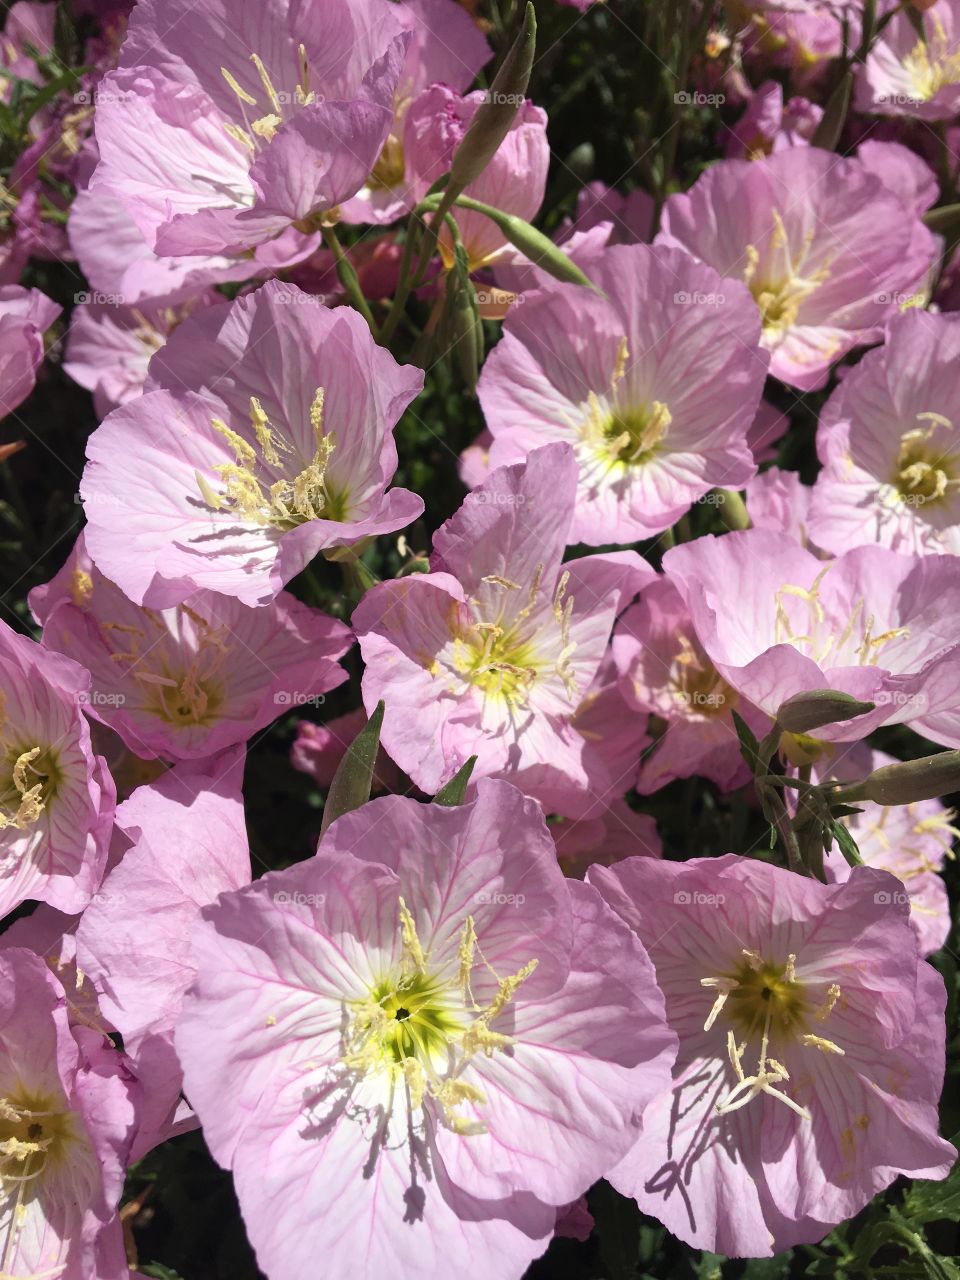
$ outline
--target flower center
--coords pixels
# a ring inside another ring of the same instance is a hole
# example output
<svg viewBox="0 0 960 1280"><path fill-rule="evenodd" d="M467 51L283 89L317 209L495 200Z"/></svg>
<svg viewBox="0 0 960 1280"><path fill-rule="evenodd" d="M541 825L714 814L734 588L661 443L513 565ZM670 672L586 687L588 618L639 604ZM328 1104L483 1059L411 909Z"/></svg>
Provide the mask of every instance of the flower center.
<svg viewBox="0 0 960 1280"><path fill-rule="evenodd" d="M864 621L865 602L862 597L856 601L851 610L849 620L839 629L835 622L827 617L819 597L821 583L832 566L832 561L819 573L809 589L793 584L784 584L776 592L775 643L789 643L819 664L825 663L828 658L833 666L848 665L875 666L880 652L891 641L909 634L909 629L900 626L874 635L876 623L874 615L868 615Z"/></svg>
<svg viewBox="0 0 960 1280"><path fill-rule="evenodd" d="M37 822L45 808L56 795L62 776L55 749L19 741L6 714L4 693L0 689L0 832L10 827L25 830Z"/></svg>
<svg viewBox="0 0 960 1280"><path fill-rule="evenodd" d="M111 661L127 666L126 672L141 684L147 696L147 710L174 726L214 724L224 703L225 691L222 670L233 648L227 644L228 627L215 627L196 610L183 603L159 616L151 610L144 610L147 623L154 625L152 632L133 625L104 622L100 624L101 633L111 650Z"/></svg>
<svg viewBox="0 0 960 1280"><path fill-rule="evenodd" d="M472 615L465 626L459 617L454 623L451 664L457 674L489 697L501 700L512 706L524 706L537 680L548 673L559 677L571 698L576 695L576 682L570 664L576 646L569 636L574 597L566 595L569 573L563 573L558 580L549 614L542 618L540 625L526 625L539 603L543 565L537 567L526 604L507 621L505 605L497 612L497 621L489 621L480 616L484 610L478 601L469 602ZM507 593L521 590L520 584L491 574L482 581ZM559 632L542 645L536 642L545 630L549 617Z"/></svg>
<svg viewBox="0 0 960 1280"><path fill-rule="evenodd" d="M779 342L796 322L802 303L830 276L829 267L824 265L810 275L805 274L803 268L813 242L813 230L807 231L798 252L794 252L781 214L775 208L772 212L774 228L770 238L771 252L761 269L761 254L755 245L749 243L745 250L747 261L743 277L761 313L764 338L769 342Z"/></svg>
<svg viewBox="0 0 960 1280"><path fill-rule="evenodd" d="M402 185L405 174L405 160L402 140L394 134L390 133L368 179L367 186L373 190L394 190Z"/></svg>
<svg viewBox="0 0 960 1280"><path fill-rule="evenodd" d="M944 88L960 83L960 48L949 42L940 17L932 14L934 31L932 37L919 39L913 49L905 58L903 64L916 97L922 101L930 101Z"/></svg>
<svg viewBox="0 0 960 1280"><path fill-rule="evenodd" d="M266 100L265 104L244 89L228 69L221 67L222 76L237 98L243 124L229 123L223 125L227 133L253 156L257 154L261 142L270 143L285 119L284 107L289 104L299 108L311 104L317 99L309 87L309 68L305 45L299 44L298 82L292 94L277 91L259 54L250 54L259 77ZM264 105L268 109L251 119L250 107L262 112Z"/></svg>
<svg viewBox="0 0 960 1280"><path fill-rule="evenodd" d="M491 1056L514 1043L511 1037L491 1027L538 964L534 958L511 976L501 979L481 955L472 916L467 916L461 930L456 973L448 966L433 966L420 941L412 915L401 897L398 902L402 950L400 968L373 986L366 998L353 1003L340 1063L360 1079L371 1074L385 1076L392 1087L405 1087L411 1109L419 1109L430 1098L445 1125L462 1135L484 1132L484 1123L461 1111L465 1106L481 1106L487 1099L478 1087L461 1078L475 1054ZM497 981L497 992L484 1007L473 999L472 978L479 964Z"/></svg>
<svg viewBox="0 0 960 1280"><path fill-rule="evenodd" d="M690 715L715 716L736 705L737 695L723 679L701 649L684 634L679 634L678 639L680 647L671 664L670 683L675 701Z"/></svg>
<svg viewBox="0 0 960 1280"><path fill-rule="evenodd" d="M346 520L347 496L333 487L326 476L327 465L336 446L335 437L323 431L324 390L318 387L310 411L310 421L315 443L313 459L292 477L283 474L285 464L281 454L292 455L293 449L271 424L258 399L251 396L251 431L257 443L256 447L221 420L213 419L212 426L228 443L235 453L235 462L216 465L213 469L223 481L224 489L218 494L204 476L196 472L196 479L204 504L216 511L233 511L244 521L286 530L313 519Z"/></svg>
<svg viewBox="0 0 960 1280"><path fill-rule="evenodd" d="M64 1100L20 1087L13 1094L0 1098L0 1191L8 1217L0 1264L0 1276L9 1276L19 1238L25 1222L25 1207L38 1193L45 1177L50 1169L63 1162L72 1146L81 1140L76 1128L73 1114L64 1108ZM40 1275L53 1277L60 1274L60 1267Z"/></svg>
<svg viewBox="0 0 960 1280"><path fill-rule="evenodd" d="M934 413L917 414L917 419L925 421L928 425L908 431L902 436L893 479L893 485L902 503L919 507L944 501L960 483L960 459L957 455L955 442L944 435L953 431L953 423L942 415Z"/></svg>
<svg viewBox="0 0 960 1280"><path fill-rule="evenodd" d="M811 1119L809 1111L776 1086L790 1080L788 1069L771 1054L794 1042L821 1052L843 1055L844 1050L832 1041L805 1030L811 1016L820 1021L828 1019L841 994L838 984L828 985L818 1010L813 1009L805 985L796 980L796 955L790 954L784 963L766 960L757 952L744 949L742 962L730 973L701 979L701 986L718 991L715 1002L704 1024L704 1030L709 1031L723 1012L732 1025L727 1032L727 1053L736 1081L716 1106L716 1115L724 1115L740 1109L762 1093L774 1098L805 1119ZM754 1074L746 1075L742 1059L756 1048L757 1066Z"/></svg>
<svg viewBox="0 0 960 1280"><path fill-rule="evenodd" d="M608 391L601 396L592 391L587 395L585 416L580 427L581 436L586 444L607 469L618 467L621 471L630 466L639 466L649 462L661 446L672 420L668 406L659 400L639 401L625 395L624 384L629 356L627 341L624 337L620 343Z"/></svg>

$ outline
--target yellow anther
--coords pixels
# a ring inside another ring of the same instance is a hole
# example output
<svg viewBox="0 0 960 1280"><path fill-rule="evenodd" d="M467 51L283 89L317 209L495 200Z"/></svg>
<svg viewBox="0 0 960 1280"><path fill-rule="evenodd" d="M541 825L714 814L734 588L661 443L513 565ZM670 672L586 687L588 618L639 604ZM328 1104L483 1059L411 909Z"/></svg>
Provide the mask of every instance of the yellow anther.
<svg viewBox="0 0 960 1280"><path fill-rule="evenodd" d="M418 936L415 923L402 897L399 897L399 912L402 942L405 955L412 963L416 971L422 971L425 966L424 954Z"/></svg>
<svg viewBox="0 0 960 1280"><path fill-rule="evenodd" d="M256 68L274 111L278 116L281 112L281 102L264 65L258 54L254 53L250 57Z"/></svg>
<svg viewBox="0 0 960 1280"><path fill-rule="evenodd" d="M256 105L256 99L243 89L229 70L221 66L221 73L227 84L242 103L249 105Z"/></svg>
<svg viewBox="0 0 960 1280"><path fill-rule="evenodd" d="M256 461L256 455L253 447L236 432L220 419L215 418L210 422L216 432L223 437L231 448L235 452L238 465L251 464Z"/></svg>

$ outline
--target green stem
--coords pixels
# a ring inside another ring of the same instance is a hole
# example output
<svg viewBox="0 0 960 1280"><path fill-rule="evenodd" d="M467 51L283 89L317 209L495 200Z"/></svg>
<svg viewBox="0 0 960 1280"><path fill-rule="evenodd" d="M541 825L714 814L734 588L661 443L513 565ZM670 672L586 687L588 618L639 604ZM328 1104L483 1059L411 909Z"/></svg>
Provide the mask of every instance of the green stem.
<svg viewBox="0 0 960 1280"><path fill-rule="evenodd" d="M327 248L333 253L337 275L340 282L355 308L359 311L368 324L373 335L377 337L377 327L370 307L363 294L356 271L346 255L332 226L323 226L322 235Z"/></svg>

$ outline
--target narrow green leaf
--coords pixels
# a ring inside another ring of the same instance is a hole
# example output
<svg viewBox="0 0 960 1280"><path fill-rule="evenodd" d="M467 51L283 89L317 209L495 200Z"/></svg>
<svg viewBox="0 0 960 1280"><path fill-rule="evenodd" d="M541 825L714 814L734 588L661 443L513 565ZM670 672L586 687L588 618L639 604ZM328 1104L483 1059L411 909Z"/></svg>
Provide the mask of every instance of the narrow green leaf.
<svg viewBox="0 0 960 1280"><path fill-rule="evenodd" d="M833 837L846 861L851 867L864 865L856 842L845 825L839 821L835 821L832 826Z"/></svg>
<svg viewBox="0 0 960 1280"><path fill-rule="evenodd" d="M822 119L810 139L811 145L830 151L835 150L843 128L849 108L853 83L853 72L848 70L831 95L825 107Z"/></svg>
<svg viewBox="0 0 960 1280"><path fill-rule="evenodd" d="M750 728L736 710L730 710L739 741L741 754L750 768L751 772L755 772L759 756L759 742Z"/></svg>
<svg viewBox="0 0 960 1280"><path fill-rule="evenodd" d="M470 757L460 769L441 789L434 797L434 803L449 806L455 806L463 804L468 784L477 759L476 755Z"/></svg>
<svg viewBox="0 0 960 1280"><path fill-rule="evenodd" d="M367 723L354 740L341 761L331 783L324 808L321 829L321 835L335 819L358 808L369 800L372 785L374 768L379 748L379 741L385 706L381 699Z"/></svg>

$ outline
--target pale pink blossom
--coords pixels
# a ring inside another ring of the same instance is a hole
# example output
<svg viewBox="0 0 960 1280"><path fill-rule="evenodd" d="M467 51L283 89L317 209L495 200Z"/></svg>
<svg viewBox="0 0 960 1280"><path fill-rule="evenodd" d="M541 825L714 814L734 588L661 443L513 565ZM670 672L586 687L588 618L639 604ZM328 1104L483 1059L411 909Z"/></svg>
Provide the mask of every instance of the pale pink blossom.
<svg viewBox="0 0 960 1280"><path fill-rule="evenodd" d="M41 900L70 915L84 908L102 878L112 824L115 795L113 784L102 759L94 755L83 709L90 686L90 674L70 659L48 651L0 621L0 918L26 899Z"/></svg>
<svg viewBox="0 0 960 1280"><path fill-rule="evenodd" d="M517 461L539 446L564 440L573 447L579 468L577 500L569 541L595 545L630 542L662 532L714 486L740 487L756 470L746 437L761 397L768 356L759 349L759 315L746 289L676 250L634 245L609 248L590 265L600 296L575 285L551 282L510 309L501 339L485 363L477 391L494 441L489 454L492 467Z"/></svg>
<svg viewBox="0 0 960 1280"><path fill-rule="evenodd" d="M555 444L532 452L524 463L496 469L436 534L430 572L383 583L366 592L352 619L365 662L363 697L369 713L382 698L386 706L381 740L392 758L426 794L433 794L474 754L479 756L474 776L494 775L507 778L553 811L580 817L614 784L607 767L576 724L578 714L589 709L615 617L654 572L633 551L596 555L561 563L575 504L577 466L569 445Z"/></svg>
<svg viewBox="0 0 960 1280"><path fill-rule="evenodd" d="M272 281L254 293L192 315L178 327L152 361L146 394L113 412L90 437L81 491L87 512L86 545L96 565L135 602L161 608L183 602L198 589L216 590L249 605L266 605L317 553L404 527L423 511L422 499L403 489L386 490L398 462L392 427L424 383L421 370L399 364L374 341L364 320L351 307L332 311L293 286Z"/></svg>
<svg viewBox="0 0 960 1280"><path fill-rule="evenodd" d="M912 116L925 121L952 121L960 110L960 3L956 0L937 0L920 13L896 12L884 26L865 63L858 67L857 104L859 110L886 115ZM922 38L914 23L914 18L924 26Z"/></svg>
<svg viewBox="0 0 960 1280"><path fill-rule="evenodd" d="M394 796L377 799L331 824L314 858L259 880L204 909L191 943L198 970L174 1035L186 1086L215 1159L232 1172L246 1226L260 1266L272 1280L314 1280L318 1255L332 1274L386 1274L397 1267L422 1278L474 1269L479 1256L487 1273L517 1280L550 1239L558 1214L637 1141L636 1116L668 1082L675 1042L663 1023L661 999L643 948L589 886L563 879L541 810L508 784L481 779L474 802L447 808Z"/></svg>
<svg viewBox="0 0 960 1280"><path fill-rule="evenodd" d="M322 696L348 678L336 660L353 644L349 628L283 591L265 608L252 608L233 598L208 591L193 592L183 604L156 611L134 604L90 561L82 534L63 568L51 582L30 592L30 605L43 627L43 645L75 659L90 671L93 685L84 700L88 714L115 730L142 760L158 756L171 760L206 757L221 749L246 740L291 708L324 701Z"/></svg>
<svg viewBox="0 0 960 1280"><path fill-rule="evenodd" d="M676 863L640 857L590 871L588 878L649 948L680 1045L673 1086L643 1112L643 1138L606 1177L689 1246L728 1255L766 1257L800 1243L817 1242L836 1224L853 1216L902 1172L923 1178L945 1178L957 1154L937 1133L937 1104L944 1074L944 981L919 959L905 903L894 900L899 882L885 872L857 867L844 884L826 885L762 862L732 855Z"/></svg>
<svg viewBox="0 0 960 1280"><path fill-rule="evenodd" d="M762 314L764 348L771 353L771 373L800 390L813 390L826 384L831 364L856 346L880 341L883 323L913 296L922 298L941 243L923 224L912 206L908 207L855 159L845 159L813 146L776 153L759 161L723 160L711 166L686 194L671 196L665 204L659 243L681 247L726 276L746 283Z"/></svg>

